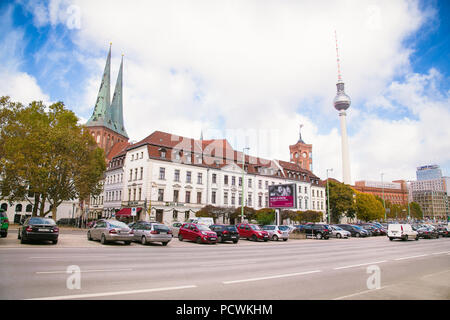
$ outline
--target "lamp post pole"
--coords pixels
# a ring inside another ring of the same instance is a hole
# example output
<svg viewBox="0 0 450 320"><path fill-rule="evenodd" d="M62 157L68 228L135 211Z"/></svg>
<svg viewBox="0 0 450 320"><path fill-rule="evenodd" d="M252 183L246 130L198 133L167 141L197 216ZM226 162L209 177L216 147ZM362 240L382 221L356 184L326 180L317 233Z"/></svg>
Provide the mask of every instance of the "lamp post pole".
<svg viewBox="0 0 450 320"><path fill-rule="evenodd" d="M330 224L331 216L330 209L330 205L329 188L329 182L328 171L333 171L333 168L329 169L326 169L327 177L327 210L328 208L327 212L328 224Z"/></svg>
<svg viewBox="0 0 450 320"><path fill-rule="evenodd" d="M384 173L381 173L381 177L382 189L382 193L383 207L384 209L385 221L387 220L386 213L385 201L384 194L384 188L383 177Z"/></svg>
<svg viewBox="0 0 450 320"><path fill-rule="evenodd" d="M245 222L244 221L244 192L245 176L244 178L245 170L245 150L249 150L250 149L249 147L245 147L244 149L243 147L242 158L242 187L241 206L241 223Z"/></svg>

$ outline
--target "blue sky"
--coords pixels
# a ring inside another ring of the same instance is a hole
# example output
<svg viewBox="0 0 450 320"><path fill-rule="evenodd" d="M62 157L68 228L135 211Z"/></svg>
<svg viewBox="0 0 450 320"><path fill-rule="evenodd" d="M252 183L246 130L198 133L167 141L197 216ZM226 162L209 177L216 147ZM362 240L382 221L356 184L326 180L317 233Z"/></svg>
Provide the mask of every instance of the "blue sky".
<svg viewBox="0 0 450 320"><path fill-rule="evenodd" d="M447 144L439 145L433 141L444 138L449 98L450 6L449 1L401 1L374 5L369 1L350 2L349 7L339 8L341 2L331 2L327 5L306 3L278 5L275 0L259 6L255 1L237 2L223 8L222 1L198 1L185 6L170 2L140 3L129 7L100 1L67 0L37 1L17 0L0 3L0 47L4 83L0 83L0 93L25 102L33 100L62 101L82 119L88 119L92 113L110 41L113 55L111 86L113 90L118 70L121 53L125 52L124 79L124 114L127 130L132 140L139 140L157 129L197 138L202 129L207 137L222 137L227 130L238 136L233 144L238 149L242 147L246 130L265 133L277 130L276 139L269 151L260 153L261 146L253 145L254 155L288 160L288 145L296 142L299 122L304 123L303 139L313 144L316 173L323 178L326 168L335 167L336 178L340 178L340 159L339 120L331 102L335 94L336 68L334 41L334 27L338 33L343 75L352 103L347 116L352 163L353 180L377 180L381 171L389 172L385 177L393 179L414 179L416 166L434 163L440 164L445 175L450 175L450 152ZM354 19L328 18L340 9ZM436 109L444 114L437 123L432 119ZM80 26L69 26L72 18L79 19ZM411 145L406 151L399 146ZM225 29L219 23L229 23Z"/></svg>

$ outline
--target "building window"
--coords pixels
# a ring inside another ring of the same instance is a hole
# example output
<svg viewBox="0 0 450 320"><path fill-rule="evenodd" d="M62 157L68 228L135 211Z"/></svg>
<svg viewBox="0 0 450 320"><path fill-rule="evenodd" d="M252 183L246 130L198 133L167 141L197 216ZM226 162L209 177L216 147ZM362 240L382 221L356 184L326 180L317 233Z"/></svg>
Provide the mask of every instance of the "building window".
<svg viewBox="0 0 450 320"><path fill-rule="evenodd" d="M186 153L185 160L186 158L186 163L189 164L191 163L191 154L190 153Z"/></svg>
<svg viewBox="0 0 450 320"><path fill-rule="evenodd" d="M224 178L224 185L228 185L228 175L225 175Z"/></svg>
<svg viewBox="0 0 450 320"><path fill-rule="evenodd" d="M134 170L130 169L129 181L132 181L132 171Z"/></svg>
<svg viewBox="0 0 450 320"><path fill-rule="evenodd" d="M215 204L216 202L216 192L214 191L212 191L212 201L211 199L212 204Z"/></svg>
<svg viewBox="0 0 450 320"><path fill-rule="evenodd" d="M265 181L265 189L268 189L269 185L269 182L267 181Z"/></svg>
<svg viewBox="0 0 450 320"><path fill-rule="evenodd" d="M269 205L269 200L268 196L265 196L265 207L267 208Z"/></svg>
<svg viewBox="0 0 450 320"><path fill-rule="evenodd" d="M242 204L242 193L239 193L239 202L237 203Z"/></svg>
<svg viewBox="0 0 450 320"><path fill-rule="evenodd" d="M127 190L129 191L128 197L128 201L131 201L131 189ZM106 198L106 200L107 200L107 199Z"/></svg>
<svg viewBox="0 0 450 320"><path fill-rule="evenodd" d="M306 186L304 189L305 194L307 194L308 193L307 188Z"/></svg>
<svg viewBox="0 0 450 320"><path fill-rule="evenodd" d="M302 201L300 198L298 202L299 206L299 209L302 209Z"/></svg>
<svg viewBox="0 0 450 320"><path fill-rule="evenodd" d="M165 180L165 168L160 168L159 177L160 180Z"/></svg>
<svg viewBox="0 0 450 320"><path fill-rule="evenodd" d="M216 183L217 175L216 174L212 174L212 183L215 184Z"/></svg>
<svg viewBox="0 0 450 320"><path fill-rule="evenodd" d="M26 212L32 212L32 205L30 204L29 203L26 207Z"/></svg>
<svg viewBox="0 0 450 320"><path fill-rule="evenodd" d="M242 186L242 177L239 177L239 179L238 186Z"/></svg>
<svg viewBox="0 0 450 320"><path fill-rule="evenodd" d="M173 210L173 220L177 220L178 218L178 211L177 210Z"/></svg>
<svg viewBox="0 0 450 320"><path fill-rule="evenodd" d="M132 154L131 157L131 161L135 160L134 159L134 154Z"/></svg>
<svg viewBox="0 0 450 320"><path fill-rule="evenodd" d="M231 205L235 205L235 193L232 193L231 201Z"/></svg>
<svg viewBox="0 0 450 320"><path fill-rule="evenodd" d="M258 183L258 188L261 189L262 189L262 180L259 180Z"/></svg>
<svg viewBox="0 0 450 320"><path fill-rule="evenodd" d="M143 178L143 167L141 167L140 170L140 180L144 179Z"/></svg>
<svg viewBox="0 0 450 320"><path fill-rule="evenodd" d="M202 193L201 192L197 192L197 203L200 204L201 204L202 200L201 202L202 198Z"/></svg>
<svg viewBox="0 0 450 320"><path fill-rule="evenodd" d="M185 221L187 221L188 220L190 215L190 211L185 211Z"/></svg>
<svg viewBox="0 0 450 320"><path fill-rule="evenodd" d="M136 189L133 189L133 201L136 201Z"/></svg>
<svg viewBox="0 0 450 320"><path fill-rule="evenodd" d="M142 191L140 187L139 189L139 195L138 199L140 202L141 198L141 195Z"/></svg>
<svg viewBox="0 0 450 320"><path fill-rule="evenodd" d="M135 172L135 180L137 180L138 170L136 167Z"/></svg>
<svg viewBox="0 0 450 320"><path fill-rule="evenodd" d="M175 172L174 177L174 181L179 182L180 180L180 170L176 169Z"/></svg>
<svg viewBox="0 0 450 320"><path fill-rule="evenodd" d="M315 197L315 190L313 188L312 192L312 196Z"/></svg>
<svg viewBox="0 0 450 320"><path fill-rule="evenodd" d="M248 188L252 188L252 179L248 179Z"/></svg>
<svg viewBox="0 0 450 320"><path fill-rule="evenodd" d="M261 207L262 207L262 197L260 194L258 197L258 206Z"/></svg>
<svg viewBox="0 0 450 320"><path fill-rule="evenodd" d="M252 200L252 195L250 192L248 195L248 201L247 206L252 207L253 207Z"/></svg>
<svg viewBox="0 0 450 320"><path fill-rule="evenodd" d="M141 160L143 157L143 152L141 152Z"/></svg>
<svg viewBox="0 0 450 320"><path fill-rule="evenodd" d="M191 171L187 171L186 176L186 183L191 183Z"/></svg>
<svg viewBox="0 0 450 320"><path fill-rule="evenodd" d="M160 153L160 157L162 158L166 158L166 151L165 150L161 150Z"/></svg>
<svg viewBox="0 0 450 320"><path fill-rule="evenodd" d="M173 202L178 202L179 196L179 192L178 190L174 190Z"/></svg>
<svg viewBox="0 0 450 320"><path fill-rule="evenodd" d="M190 191L186 191L185 197L185 201L186 203L190 203L190 196L191 192Z"/></svg>
<svg viewBox="0 0 450 320"><path fill-rule="evenodd" d="M224 192L224 204L227 205L228 205L228 192Z"/></svg>
<svg viewBox="0 0 450 320"><path fill-rule="evenodd" d="M232 186L234 186L236 185L236 179L233 175L232 180L232 184L231 182Z"/></svg>
<svg viewBox="0 0 450 320"><path fill-rule="evenodd" d="M158 201L162 201L160 202L164 201L164 189L158 189Z"/></svg>
<svg viewBox="0 0 450 320"><path fill-rule="evenodd" d="M197 183L200 184L202 184L202 173L198 173L198 179Z"/></svg>

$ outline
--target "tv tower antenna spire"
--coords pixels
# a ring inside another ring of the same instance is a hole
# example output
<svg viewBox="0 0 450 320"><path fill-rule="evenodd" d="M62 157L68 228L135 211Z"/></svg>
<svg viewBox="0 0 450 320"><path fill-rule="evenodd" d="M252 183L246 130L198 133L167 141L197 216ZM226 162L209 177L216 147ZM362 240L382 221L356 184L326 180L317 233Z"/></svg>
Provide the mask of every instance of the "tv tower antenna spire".
<svg viewBox="0 0 450 320"><path fill-rule="evenodd" d="M342 78L340 65L340 61L338 45L337 34L336 30L335 31L336 50L337 59L338 75L338 82L342 82Z"/></svg>

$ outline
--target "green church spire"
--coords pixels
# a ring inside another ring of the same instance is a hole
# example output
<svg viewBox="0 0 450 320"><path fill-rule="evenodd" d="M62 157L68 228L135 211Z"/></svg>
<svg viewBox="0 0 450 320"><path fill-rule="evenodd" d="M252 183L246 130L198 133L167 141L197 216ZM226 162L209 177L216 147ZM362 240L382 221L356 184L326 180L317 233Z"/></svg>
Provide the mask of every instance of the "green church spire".
<svg viewBox="0 0 450 320"><path fill-rule="evenodd" d="M123 98L122 91L123 69L123 54L118 75L112 102L111 104L112 124L117 132L126 137L128 137L124 126L123 117Z"/></svg>

